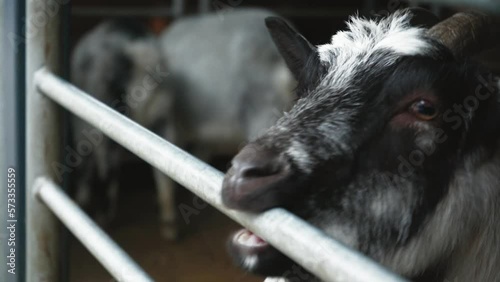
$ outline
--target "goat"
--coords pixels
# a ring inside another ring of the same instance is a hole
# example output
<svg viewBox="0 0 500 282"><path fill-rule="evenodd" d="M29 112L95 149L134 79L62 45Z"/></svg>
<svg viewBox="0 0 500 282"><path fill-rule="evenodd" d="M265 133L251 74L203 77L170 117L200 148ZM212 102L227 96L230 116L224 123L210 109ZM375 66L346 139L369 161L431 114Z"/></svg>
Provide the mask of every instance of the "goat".
<svg viewBox="0 0 500 282"><path fill-rule="evenodd" d="M71 58L71 80L76 86L92 95L99 100L168 140L174 141L175 128L172 124L174 120L172 112L173 96L169 86L167 69L155 36L139 23L131 21L105 21L87 33L77 44ZM118 201L118 181L120 169L123 163L131 159L127 151L88 124L74 116L72 121L73 145L76 147L87 139L90 131L95 137L94 152L82 159L74 177L76 200L88 211L94 213L97 220L102 224L108 223L114 218ZM160 210L161 230L165 238L173 239L178 237L173 186L173 182L156 168L154 174Z"/></svg>
<svg viewBox="0 0 500 282"><path fill-rule="evenodd" d="M292 93L295 82L266 29L264 18L277 15L263 9L248 8L225 12L222 19L217 13L182 18L178 20L160 36L161 48L171 73L176 104L175 115L181 122L177 122L177 144L183 148L189 149L196 156L206 161L215 155L235 156L243 143L254 138L273 124L284 111L290 108L294 98Z"/></svg>
<svg viewBox="0 0 500 282"><path fill-rule="evenodd" d="M500 38L497 24L490 17L474 12L460 13L442 22L435 19L417 25L419 17L430 13L401 10L385 18L373 20L355 16L350 19L347 30L336 33L329 44L314 46L280 18L267 18L266 24L277 46L298 82L296 104L266 132L251 142L236 155L224 179L221 197L227 208L256 213L276 207L284 207L323 231L329 236L363 253L397 273L414 281L492 282L500 280L500 155L499 147L500 113L498 79L470 60L471 56ZM232 236L228 242L231 255L242 268L257 274L280 277L292 266L292 262L252 232L243 229ZM318 281L311 275L305 275L305 281Z"/></svg>
<svg viewBox="0 0 500 282"><path fill-rule="evenodd" d="M294 97L291 93L295 82L266 29L263 19L275 15L268 11L259 9L241 9L225 13L222 20L216 13L179 19L172 26L162 33L159 39L129 23L105 22L90 32L76 47L72 61L72 79L75 85L86 91L105 103L123 111L129 117L181 147L190 150L198 157L207 161L215 155L234 155L242 144L274 123L283 111L289 108ZM108 199L108 207L116 206L117 176L124 155L122 149L106 137L102 146L98 146L95 153L87 159L77 176L79 189L76 195L80 202L89 202L91 193L93 199ZM174 239L179 235L180 229L172 181L155 169L155 178L158 193L163 236ZM163 76L157 87L137 98L136 87L142 87L150 71L160 67L160 75L168 70L168 76ZM87 124L75 119L75 139L77 143L86 137L81 134L92 129ZM99 191L91 191L93 178L112 188L106 190L111 195L99 195ZM113 208L107 208L107 221L112 217Z"/></svg>

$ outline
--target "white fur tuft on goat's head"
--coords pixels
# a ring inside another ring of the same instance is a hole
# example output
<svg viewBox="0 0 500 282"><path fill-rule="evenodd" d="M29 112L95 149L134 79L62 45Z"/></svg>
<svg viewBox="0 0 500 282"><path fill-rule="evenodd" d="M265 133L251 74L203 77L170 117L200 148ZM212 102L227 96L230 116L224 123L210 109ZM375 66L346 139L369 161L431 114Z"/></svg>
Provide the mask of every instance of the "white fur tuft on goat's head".
<svg viewBox="0 0 500 282"><path fill-rule="evenodd" d="M298 82L297 94L299 98L293 108L264 134L246 146L234 159L224 181L222 198L227 207L250 212L260 212L276 207L284 207L316 226L332 237L362 252L396 272L415 281L500 281L500 153L498 149L500 118L498 80L468 59L499 34L490 18L478 13L458 14L442 23L422 10L396 12L385 19L373 20L356 17L350 19L347 30L334 34L330 43L315 47L280 18L268 18L266 23L277 46ZM292 262L251 232L242 230L230 240L230 251L237 262L247 270L264 275L283 276L292 268ZM293 281L315 281L311 275L303 275Z"/></svg>

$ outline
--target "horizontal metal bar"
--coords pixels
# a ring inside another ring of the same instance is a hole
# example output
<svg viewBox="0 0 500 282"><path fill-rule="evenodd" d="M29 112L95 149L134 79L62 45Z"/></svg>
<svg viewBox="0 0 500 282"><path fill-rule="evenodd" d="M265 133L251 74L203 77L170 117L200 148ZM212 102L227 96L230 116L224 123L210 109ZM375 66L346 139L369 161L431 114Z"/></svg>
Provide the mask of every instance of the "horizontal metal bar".
<svg viewBox="0 0 500 282"><path fill-rule="evenodd" d="M62 80L45 69L41 69L36 73L35 81L40 91L76 115L82 118L106 134L111 138L172 178L190 190L204 200L247 228L256 233L292 259L325 281L376 282L388 282L405 281L358 252L350 249L326 236L325 234L294 215L280 208L276 208L258 215L249 214L228 209L223 205L220 197L223 175L222 173L168 142L98 101L69 83Z"/></svg>
<svg viewBox="0 0 500 282"><path fill-rule="evenodd" d="M66 226L94 256L112 275L117 281L132 282L149 282L153 281L115 242L90 219L59 187L46 177L40 177L35 180L33 191Z"/></svg>

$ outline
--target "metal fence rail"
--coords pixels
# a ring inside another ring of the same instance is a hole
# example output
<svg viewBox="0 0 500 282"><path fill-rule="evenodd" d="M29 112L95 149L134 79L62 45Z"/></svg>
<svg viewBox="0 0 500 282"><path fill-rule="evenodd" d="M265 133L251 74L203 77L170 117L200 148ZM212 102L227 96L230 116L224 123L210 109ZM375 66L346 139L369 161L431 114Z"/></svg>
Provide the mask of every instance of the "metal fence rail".
<svg viewBox="0 0 500 282"><path fill-rule="evenodd" d="M93 125L111 138L172 178L190 190L204 200L244 226L256 233L292 259L325 281L374 282L387 282L406 281L382 267L363 255L342 245L328 237L323 233L287 211L277 208L258 215L253 215L227 209L223 206L220 196L223 174L132 121L68 83L59 78L46 69L40 69L35 73L34 83L39 91L76 115ZM49 201L47 203L56 214L61 212L62 207Z"/></svg>
<svg viewBox="0 0 500 282"><path fill-rule="evenodd" d="M36 178L33 189L36 194L52 211L79 240L107 270L111 273L113 277L119 281L138 282L151 282L153 281L124 251L103 231L99 228L95 222L91 219L56 185L49 179L44 177Z"/></svg>

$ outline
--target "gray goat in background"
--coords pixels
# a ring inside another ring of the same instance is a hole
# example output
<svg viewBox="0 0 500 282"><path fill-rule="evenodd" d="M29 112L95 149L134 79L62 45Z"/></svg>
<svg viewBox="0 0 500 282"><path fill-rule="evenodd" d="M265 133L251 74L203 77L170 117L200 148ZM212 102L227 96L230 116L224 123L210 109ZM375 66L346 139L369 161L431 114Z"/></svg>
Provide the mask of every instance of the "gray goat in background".
<svg viewBox="0 0 500 282"><path fill-rule="evenodd" d="M160 36L163 55L166 59L175 84L175 115L178 120L176 133L179 144L192 147L192 153L205 160L215 154L235 154L242 143L258 136L260 132L271 126L292 103L292 92L295 82L266 30L264 19L275 14L265 10L255 9L239 9L219 15L215 14L189 17L177 21Z"/></svg>
<svg viewBox="0 0 500 282"><path fill-rule="evenodd" d="M83 37L75 48L71 61L71 80L78 87L92 95L99 100L161 136L171 140L175 131L171 124L174 120L172 113L172 95L167 83L168 73L156 39L145 27L135 22L125 21L108 21L99 25ZM118 201L119 172L122 164L131 158L127 151L75 116L72 121L73 143L75 147L92 133L97 144L93 153L83 159L75 174L75 199L102 224L107 223L114 218ZM164 235L168 238L176 238L175 207L171 180L155 169L154 174L157 190Z"/></svg>
<svg viewBox="0 0 500 282"><path fill-rule="evenodd" d="M75 85L144 126L182 148L189 149L200 158L207 161L214 155L234 155L243 143L256 136L276 121L292 102L293 98L291 92L295 82L266 30L263 19L274 14L263 10L251 9L224 13L224 19L215 14L185 18L177 21L161 35L161 44L143 28L129 22L105 22L90 32L77 45L72 60L72 79ZM76 174L76 199L85 206L97 201L106 208L99 216L109 222L117 206L118 178L121 164L127 160L125 150L103 135L101 144L84 162ZM155 169L155 179L160 209L161 230L164 237L171 239L178 237L179 227L172 180ZM75 117L73 132L75 144L87 136L92 127ZM95 189L97 182L108 189L99 191Z"/></svg>

